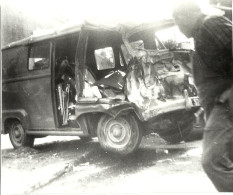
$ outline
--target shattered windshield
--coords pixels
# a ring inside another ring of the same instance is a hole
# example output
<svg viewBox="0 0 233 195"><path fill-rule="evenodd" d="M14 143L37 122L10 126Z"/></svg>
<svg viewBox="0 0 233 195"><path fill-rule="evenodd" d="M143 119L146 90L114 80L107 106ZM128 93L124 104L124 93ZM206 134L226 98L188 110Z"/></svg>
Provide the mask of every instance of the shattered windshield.
<svg viewBox="0 0 233 195"><path fill-rule="evenodd" d="M165 45L158 39L155 32L148 30L146 31L141 31L132 35L129 39L129 44L131 48L135 51L142 50L157 50L157 51L166 49ZM130 60L132 56L130 54L125 45L122 44L121 47L122 53L123 51L124 58L127 64Z"/></svg>
<svg viewBox="0 0 233 195"><path fill-rule="evenodd" d="M133 32L127 37L127 42L126 46L122 44L121 49L125 60L127 64L129 64L128 63L132 57L133 53L136 52L135 54L144 53L143 50L152 51L156 51L154 52L161 51L161 52L167 50L183 49L192 49L194 48L194 44L192 39L188 39L181 33L177 27L170 23L170 24L165 23L164 25L158 26L154 26L140 27L140 29Z"/></svg>
<svg viewBox="0 0 233 195"><path fill-rule="evenodd" d="M127 38L128 46L130 47L130 51L139 52L137 51L150 50L159 51L167 49L166 44L164 41L164 35L166 36L166 35L170 33L171 32L165 33L164 33L164 29L166 29L166 26L160 26L160 28L152 27L143 28L134 32L128 37ZM129 64L128 63L132 57L132 56L129 51L129 49L127 49L125 45L121 45L121 49L124 56L124 58L127 64Z"/></svg>
<svg viewBox="0 0 233 195"><path fill-rule="evenodd" d="M154 29L145 29L147 30L140 31L131 35L128 40L129 40L130 46L131 46L133 50L144 50L142 49L151 50L162 50L166 49L166 48L163 43L159 40Z"/></svg>
<svg viewBox="0 0 233 195"><path fill-rule="evenodd" d="M163 45L163 44L155 35L155 33L147 32L143 33L141 33L134 36L130 39L130 46L131 46L133 50L145 50L143 49L152 50L162 50L167 48Z"/></svg>

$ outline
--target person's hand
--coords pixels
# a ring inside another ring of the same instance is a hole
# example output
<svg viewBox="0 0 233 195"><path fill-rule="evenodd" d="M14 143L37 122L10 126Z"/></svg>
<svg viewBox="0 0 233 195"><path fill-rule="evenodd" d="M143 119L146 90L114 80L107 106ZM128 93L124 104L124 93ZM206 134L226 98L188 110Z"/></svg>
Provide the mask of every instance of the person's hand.
<svg viewBox="0 0 233 195"><path fill-rule="evenodd" d="M232 118L233 120L233 84L232 87L223 92L218 99L218 102L223 103L228 102Z"/></svg>
<svg viewBox="0 0 233 195"><path fill-rule="evenodd" d="M233 87L232 87L228 89L222 93L218 99L218 102L223 103L224 103L229 100L231 100L231 98L233 98L232 94L233 96Z"/></svg>

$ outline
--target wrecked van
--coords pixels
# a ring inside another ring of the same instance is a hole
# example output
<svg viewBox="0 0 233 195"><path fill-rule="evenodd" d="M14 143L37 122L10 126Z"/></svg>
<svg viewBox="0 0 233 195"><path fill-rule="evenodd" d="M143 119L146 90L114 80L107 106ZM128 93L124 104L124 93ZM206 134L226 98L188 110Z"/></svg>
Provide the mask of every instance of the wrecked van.
<svg viewBox="0 0 233 195"><path fill-rule="evenodd" d="M143 136L152 132L159 134L162 138L171 143L177 143L186 139L192 129L194 114L200 107L196 89L192 82L192 76L187 72L187 67L177 51L170 52L156 35L157 32L173 25L171 19L138 25L117 25L113 27L92 24L87 22L83 24L55 30L43 35L33 36L10 44L2 49L3 78L2 95L3 100L2 119L2 134L9 134L12 145L16 148L23 146L33 146L34 139L50 135L71 136L79 136L82 140L97 136L100 144L104 150L124 155L131 153L138 148Z"/></svg>

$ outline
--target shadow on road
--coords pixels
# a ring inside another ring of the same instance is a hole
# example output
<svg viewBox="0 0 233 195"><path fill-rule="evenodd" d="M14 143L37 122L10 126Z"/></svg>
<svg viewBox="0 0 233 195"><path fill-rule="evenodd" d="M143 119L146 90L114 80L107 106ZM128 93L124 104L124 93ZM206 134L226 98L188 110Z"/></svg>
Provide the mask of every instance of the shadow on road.
<svg viewBox="0 0 233 195"><path fill-rule="evenodd" d="M50 142L37 145L33 148L6 149L2 150L3 164L6 169L18 171L18 174L22 174L22 171L33 172L35 176L40 173L40 169L48 168L49 170L53 166L61 165L61 171L69 164L71 168L68 172L65 171L62 177L51 177L52 183L49 182L35 191L40 190L45 187L46 188L51 185L58 186L61 184L72 185L72 182L79 183L79 185L84 186L91 182L96 182L96 183L108 180L110 178L117 178L123 175L130 175L136 173L141 170L152 167L166 166L170 163L175 162L172 160L186 153L189 148L173 149L164 149L162 148L156 149L154 141L157 142L154 138L150 140L147 140L141 144L139 149L132 154L125 156L121 156L106 152L101 147L97 140L93 140L89 142L85 142L81 140L61 141ZM161 166L161 162L165 162ZM56 176L56 173L51 173Z"/></svg>

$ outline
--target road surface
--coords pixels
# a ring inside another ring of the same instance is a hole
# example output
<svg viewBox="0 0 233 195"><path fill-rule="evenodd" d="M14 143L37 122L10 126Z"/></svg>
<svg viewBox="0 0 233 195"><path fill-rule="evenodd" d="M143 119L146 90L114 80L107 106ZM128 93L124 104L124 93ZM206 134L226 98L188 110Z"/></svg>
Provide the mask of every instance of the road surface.
<svg viewBox="0 0 233 195"><path fill-rule="evenodd" d="M160 192L173 193L187 193L185 192L197 193L201 192L208 193L217 192L203 171L200 164L201 154L202 150L201 145L201 140L184 143L176 145L168 145L156 135L153 134L143 139L139 148L134 154L124 157L116 156L105 152L101 149L97 139L91 141L86 143L80 140L76 137L49 137L37 139L34 148L25 148L13 149L10 144L7 135L3 135L1 139L2 147L2 194L115 194L152 194Z"/></svg>

